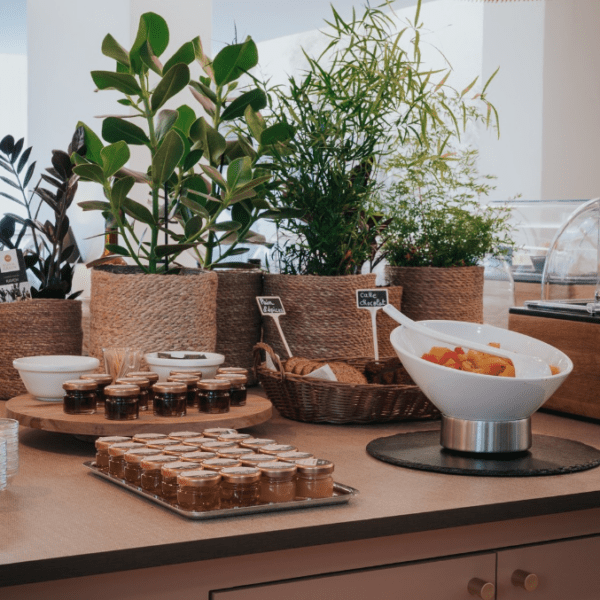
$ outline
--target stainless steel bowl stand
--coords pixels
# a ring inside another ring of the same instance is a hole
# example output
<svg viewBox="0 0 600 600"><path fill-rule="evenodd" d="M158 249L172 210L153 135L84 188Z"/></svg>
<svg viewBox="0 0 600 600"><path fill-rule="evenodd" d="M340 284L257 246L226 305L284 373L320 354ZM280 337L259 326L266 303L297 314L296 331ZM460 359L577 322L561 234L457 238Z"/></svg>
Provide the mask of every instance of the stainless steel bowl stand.
<svg viewBox="0 0 600 600"><path fill-rule="evenodd" d="M466 420L442 416L441 425L441 444L444 448L455 451L481 453L511 453L525 451L531 447L532 443L531 422L530 418L508 421Z"/></svg>

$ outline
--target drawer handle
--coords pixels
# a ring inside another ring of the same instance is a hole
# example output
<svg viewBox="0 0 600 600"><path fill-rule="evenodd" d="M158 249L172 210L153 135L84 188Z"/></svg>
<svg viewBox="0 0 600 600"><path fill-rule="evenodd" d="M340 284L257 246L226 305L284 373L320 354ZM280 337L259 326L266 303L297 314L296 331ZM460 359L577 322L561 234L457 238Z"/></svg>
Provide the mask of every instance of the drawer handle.
<svg viewBox="0 0 600 600"><path fill-rule="evenodd" d="M515 570L511 577L511 581L514 586L522 588L529 592L534 591L538 586L539 580L537 575L523 570Z"/></svg>
<svg viewBox="0 0 600 600"><path fill-rule="evenodd" d="M478 597L484 600L493 600L495 596L495 587L493 583L484 581L484 580L478 578L474 578L469 581L468 586L468 590L470 594Z"/></svg>

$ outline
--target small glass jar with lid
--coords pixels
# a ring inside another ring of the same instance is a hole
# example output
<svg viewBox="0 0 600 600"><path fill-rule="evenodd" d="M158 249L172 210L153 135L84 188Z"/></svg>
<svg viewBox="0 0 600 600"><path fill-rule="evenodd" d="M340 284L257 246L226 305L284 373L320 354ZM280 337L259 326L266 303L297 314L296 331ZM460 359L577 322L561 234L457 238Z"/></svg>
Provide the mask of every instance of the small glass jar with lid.
<svg viewBox="0 0 600 600"><path fill-rule="evenodd" d="M109 459L108 448L113 444L120 443L124 443L132 441L130 437L122 436L106 436L97 438L95 442L96 454L95 461L96 467L107 472L109 464Z"/></svg>
<svg viewBox="0 0 600 600"><path fill-rule="evenodd" d="M187 385L182 382L160 382L153 385L154 395L154 415L164 417L181 417L186 415L187 391Z"/></svg>
<svg viewBox="0 0 600 600"><path fill-rule="evenodd" d="M199 411L203 413L212 414L223 414L230 412L230 384L228 380L209 379L198 382Z"/></svg>
<svg viewBox="0 0 600 600"><path fill-rule="evenodd" d="M159 376L157 373L150 371L132 371L127 374L126 378L132 377L133 378L142 377L147 379L151 382L148 388L149 406L148 404L149 409L152 408L152 404L154 399L153 385L159 381Z"/></svg>
<svg viewBox="0 0 600 600"><path fill-rule="evenodd" d="M279 454L283 452L287 452L296 451L297 449L295 446L286 444L269 444L260 448L260 452L266 454L274 455L274 456Z"/></svg>
<svg viewBox="0 0 600 600"><path fill-rule="evenodd" d="M168 438L177 440L181 443L191 438L203 437L199 432L189 431L175 431L168 434Z"/></svg>
<svg viewBox="0 0 600 600"><path fill-rule="evenodd" d="M164 454L177 456L194 451L201 450L198 446L195 447L178 443L178 444L167 446L163 449Z"/></svg>
<svg viewBox="0 0 600 600"><path fill-rule="evenodd" d="M198 370L188 370L177 369L170 371L169 376L180 375L192 375L197 376L200 381L203 377L203 375L202 371Z"/></svg>
<svg viewBox="0 0 600 600"><path fill-rule="evenodd" d="M277 461L278 460L276 456L266 454L258 453L253 453L243 456L241 456L239 460L241 461L242 465L247 466L254 466L258 467L261 463Z"/></svg>
<svg viewBox="0 0 600 600"><path fill-rule="evenodd" d="M141 467L141 461L146 458L159 455L160 451L146 447L127 451L123 456L124 460L123 477L128 482L138 486L140 485Z"/></svg>
<svg viewBox="0 0 600 600"><path fill-rule="evenodd" d="M278 453L275 455L279 460L294 463L299 460L304 460L308 459L313 458L314 455L308 452L300 451L291 451L287 452Z"/></svg>
<svg viewBox="0 0 600 600"><path fill-rule="evenodd" d="M177 502L179 506L187 510L200 511L214 510L220 508L220 489L221 475L215 471L195 470L197 471L187 471L178 476Z"/></svg>
<svg viewBox="0 0 600 600"><path fill-rule="evenodd" d="M158 495L162 495L162 479L161 468L167 463L173 463L179 459L175 456L161 455L151 456L144 459L140 462L141 469L140 484L143 489L151 493Z"/></svg>
<svg viewBox="0 0 600 600"><path fill-rule="evenodd" d="M245 406L247 401L247 388L246 390L247 377L240 374L217 374L214 379L223 380L228 380L230 383L230 406L233 407Z"/></svg>
<svg viewBox="0 0 600 600"><path fill-rule="evenodd" d="M161 439L167 439L167 435L159 433L141 433L133 435L133 441L141 443L149 444Z"/></svg>
<svg viewBox="0 0 600 600"><path fill-rule="evenodd" d="M234 442L227 442L215 440L210 440L201 444L200 449L207 451L212 451L217 452L222 449L227 448L240 447Z"/></svg>
<svg viewBox="0 0 600 600"><path fill-rule="evenodd" d="M173 440L166 437L158 439L150 440L147 443L148 447L156 449L163 452L166 447L174 446L179 444L178 440Z"/></svg>
<svg viewBox="0 0 600 600"><path fill-rule="evenodd" d="M196 446L200 447L202 444L215 438L208 438L204 436L198 436L196 437L186 438L182 440L181 441L182 444Z"/></svg>
<svg viewBox="0 0 600 600"><path fill-rule="evenodd" d="M217 370L217 375L223 374L227 374L242 375L248 378L248 369L241 367L219 367Z"/></svg>
<svg viewBox="0 0 600 600"><path fill-rule="evenodd" d="M210 428L203 430L202 436L216 439L222 435L229 433L238 433L236 429L228 428Z"/></svg>
<svg viewBox="0 0 600 600"><path fill-rule="evenodd" d="M224 458L230 458L239 459L250 454L254 454L253 450L237 447L233 447L231 448L224 448L217 450L217 456Z"/></svg>
<svg viewBox="0 0 600 600"><path fill-rule="evenodd" d="M252 437L250 434L238 433L233 433L231 434L223 434L216 439L219 441L232 441L238 444Z"/></svg>
<svg viewBox="0 0 600 600"><path fill-rule="evenodd" d="M297 466L291 463L280 461L262 462L256 467L261 471L260 490L260 498L261 502L271 503L286 502L293 501L296 496L296 484L295 477L297 470Z"/></svg>
<svg viewBox="0 0 600 600"><path fill-rule="evenodd" d="M118 478L123 479L124 477L124 454L131 450L144 448L144 445L133 442L126 442L113 444L108 448L109 459L108 473Z"/></svg>
<svg viewBox="0 0 600 600"><path fill-rule="evenodd" d="M251 438L249 439L243 440L239 442L240 447L249 448L257 452L260 452L260 448L264 447L264 446L277 443L274 439L258 438Z"/></svg>
<svg viewBox="0 0 600 600"><path fill-rule="evenodd" d="M215 452L198 451L192 451L194 452L185 453L180 455L179 459L183 461L189 461L202 463L206 460L214 458L218 458Z"/></svg>
<svg viewBox="0 0 600 600"><path fill-rule="evenodd" d="M112 384L113 380L111 375L107 373L88 373L80 376L80 379L89 380L94 380L97 384L97 405L102 405L103 407L105 401L104 390L107 386Z"/></svg>
<svg viewBox="0 0 600 600"><path fill-rule="evenodd" d="M120 384L131 385L129 384L137 385L140 389L138 397L139 411L147 411L149 404L149 391L151 384L150 379L143 377L133 377L128 375L127 377L116 380L116 384Z"/></svg>
<svg viewBox="0 0 600 600"><path fill-rule="evenodd" d="M221 486L221 508L225 509L230 508L252 506L258 504L259 500L261 472L258 468L240 466L224 468L220 471L222 477Z"/></svg>
<svg viewBox="0 0 600 600"><path fill-rule="evenodd" d="M303 499L324 498L333 496L333 487L334 489L332 474L334 470L334 466L332 462L322 459L311 458L297 461L297 472L296 493L297 497Z"/></svg>
<svg viewBox="0 0 600 600"><path fill-rule="evenodd" d="M164 464L161 468L162 484L161 482L162 496L169 500L175 500L177 496L177 491L178 487L177 480L178 475L187 471L191 471L201 469L200 463L194 462L186 462L177 460L177 461Z"/></svg>
<svg viewBox="0 0 600 600"><path fill-rule="evenodd" d="M167 382L178 382L185 383L187 387L186 405L189 407L198 407L198 384L200 380L198 376L190 374L179 374L175 375L171 375L167 378Z"/></svg>
<svg viewBox="0 0 600 600"><path fill-rule="evenodd" d="M109 385L104 389L105 399L105 418L112 420L133 420L139 418L139 405L138 401L140 389L137 385L129 384L121 384L119 385Z"/></svg>
<svg viewBox="0 0 600 600"><path fill-rule="evenodd" d="M80 414L93 414L96 412L97 394L97 382L90 380L76 379L78 380L68 380L63 383L63 388L66 393L63 399L63 411L67 414L77 415Z"/></svg>
<svg viewBox="0 0 600 600"><path fill-rule="evenodd" d="M225 468L236 467L242 466L242 462L238 459L222 458L217 457L202 461L202 468L215 471L220 471Z"/></svg>

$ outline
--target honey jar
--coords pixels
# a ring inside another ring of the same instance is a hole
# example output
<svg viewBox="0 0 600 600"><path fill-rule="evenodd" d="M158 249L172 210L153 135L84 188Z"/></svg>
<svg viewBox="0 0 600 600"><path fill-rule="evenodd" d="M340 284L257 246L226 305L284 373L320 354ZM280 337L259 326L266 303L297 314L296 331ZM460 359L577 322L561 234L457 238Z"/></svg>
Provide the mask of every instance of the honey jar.
<svg viewBox="0 0 600 600"><path fill-rule="evenodd" d="M139 411L147 411L149 404L149 391L151 383L149 379L144 377L133 377L129 375L125 378L117 379L115 384L123 384L127 385L130 384L137 385L140 389L138 397Z"/></svg>
<svg viewBox="0 0 600 600"><path fill-rule="evenodd" d="M260 502L272 503L293 501L296 496L296 483L295 478L297 466L291 463L279 461L262 462L257 467L261 473L260 488Z"/></svg>
<svg viewBox="0 0 600 600"><path fill-rule="evenodd" d="M206 460L214 458L218 458L215 452L194 451L192 452L186 453L179 455L179 459L183 461L190 461L202 463Z"/></svg>
<svg viewBox="0 0 600 600"><path fill-rule="evenodd" d="M108 473L123 480L124 477L124 454L130 450L144 448L144 445L133 442L126 442L122 443L111 444L108 449L109 458Z"/></svg>
<svg viewBox="0 0 600 600"><path fill-rule="evenodd" d="M204 511L218 509L220 505L220 489L221 475L215 471L196 470L198 471L187 471L178 476L177 502L183 509L198 511Z"/></svg>
<svg viewBox="0 0 600 600"><path fill-rule="evenodd" d="M163 453L167 455L172 455L179 456L179 455L199 450L200 448L196 446L196 447L188 445L180 444L173 445L169 445L164 448Z"/></svg>
<svg viewBox="0 0 600 600"><path fill-rule="evenodd" d="M140 462L141 469L140 484L143 489L154 494L161 495L162 491L162 478L161 469L164 464L176 462L179 459L175 456L169 456L162 454L161 455L151 456L144 459Z"/></svg>
<svg viewBox="0 0 600 600"><path fill-rule="evenodd" d="M289 451L287 452L282 452L275 455L279 460L293 463L299 460L303 460L313 458L313 454L308 452L300 451Z"/></svg>
<svg viewBox="0 0 600 600"><path fill-rule="evenodd" d="M272 462L278 460L276 456L265 454L257 453L254 453L239 457L239 459L244 466L253 466L257 467L261 464L267 462Z"/></svg>
<svg viewBox="0 0 600 600"><path fill-rule="evenodd" d="M239 433L230 433L228 434L223 434L216 439L219 441L232 441L239 444L243 441L250 439L253 437L249 434Z"/></svg>
<svg viewBox="0 0 600 600"><path fill-rule="evenodd" d="M246 390L247 376L240 374L217 374L214 379L225 380L230 380L230 406L233 407L245 406L247 399L247 388Z"/></svg>
<svg viewBox="0 0 600 600"><path fill-rule="evenodd" d="M334 466L332 462L321 459L311 458L302 460L296 461L297 470L296 494L298 498L324 498L333 496L333 481L332 474L334 470Z"/></svg>
<svg viewBox="0 0 600 600"><path fill-rule="evenodd" d="M106 386L111 385L113 381L111 375L107 373L88 373L80 376L80 379L89 380L94 380L97 384L97 406L101 404L103 406L105 401L104 390Z"/></svg>
<svg viewBox="0 0 600 600"><path fill-rule="evenodd" d="M63 411L67 414L93 414L96 412L97 394L97 383L92 380L87 380L80 379L76 380L68 380L63 383L63 388L66 393L63 399Z"/></svg>
<svg viewBox="0 0 600 600"><path fill-rule="evenodd" d="M241 461L237 459L223 458L216 457L202 461L202 468L216 471L220 471L224 468L235 467L241 466Z"/></svg>
<svg viewBox="0 0 600 600"><path fill-rule="evenodd" d="M190 374L178 374L176 375L172 375L167 378L167 382L178 382L185 383L187 387L186 405L189 407L198 407L198 382L201 380L198 376Z"/></svg>
<svg viewBox="0 0 600 600"><path fill-rule="evenodd" d="M219 367L217 370L217 375L222 374L229 374L242 375L248 378L248 369L241 367Z"/></svg>
<svg viewBox="0 0 600 600"><path fill-rule="evenodd" d="M139 407L138 400L140 389L137 385L129 384L122 384L118 385L112 385L106 386L104 390L105 400L105 418L112 420L133 420L139 418Z"/></svg>
<svg viewBox="0 0 600 600"><path fill-rule="evenodd" d="M223 468L220 472L222 477L221 486L221 508L225 509L230 508L252 506L258 504L259 500L261 473L259 469L252 467L237 466Z"/></svg>
<svg viewBox="0 0 600 600"><path fill-rule="evenodd" d="M148 457L160 455L160 451L146 447L127 451L123 456L124 460L123 477L128 482L138 486L140 485L141 465L141 461Z"/></svg>
<svg viewBox="0 0 600 600"><path fill-rule="evenodd" d="M178 371L177 369L175 370L170 371L169 376L180 375L192 375L197 376L200 381L203 377L203 375L202 371L198 370L192 370L188 371L179 369Z"/></svg>
<svg viewBox="0 0 600 600"><path fill-rule="evenodd" d="M202 431L203 436L217 439L220 436L229 433L238 433L236 429L228 428L209 428Z"/></svg>
<svg viewBox="0 0 600 600"><path fill-rule="evenodd" d="M133 435L133 441L147 444L151 443L160 439L167 439L166 434L156 433L142 433Z"/></svg>
<svg viewBox="0 0 600 600"><path fill-rule="evenodd" d="M177 479L178 475L187 471L191 471L201 469L200 463L194 462L185 462L177 460L177 461L164 464L161 468L161 474L162 480L161 487L163 497L169 500L175 500L177 497L177 492L178 486Z"/></svg>
<svg viewBox="0 0 600 600"><path fill-rule="evenodd" d="M193 438L203 437L199 432L187 431L176 431L168 434L168 438L177 440L181 443L188 439Z"/></svg>
<svg viewBox="0 0 600 600"><path fill-rule="evenodd" d="M123 436L106 436L97 438L95 442L96 454L95 461L96 467L104 471L108 471L109 459L108 449L112 444L130 442L132 438Z"/></svg>
<svg viewBox="0 0 600 600"><path fill-rule="evenodd" d="M284 444L270 444L261 447L259 452L266 454L277 455L283 452L289 452L297 450L295 446Z"/></svg>
<svg viewBox="0 0 600 600"><path fill-rule="evenodd" d="M208 379L198 382L198 389L199 411L208 414L219 414L228 413L230 409L230 384L228 380Z"/></svg>
<svg viewBox="0 0 600 600"><path fill-rule="evenodd" d="M177 445L180 443L176 440L173 440L166 437L158 439L150 440L147 443L148 447L153 448L159 450L159 452L163 452L166 447Z"/></svg>
<svg viewBox="0 0 600 600"><path fill-rule="evenodd" d="M229 442L214 440L215 439L207 441L201 444L200 448L205 451L212 451L216 452L224 448L228 448L239 447L235 442Z"/></svg>
<svg viewBox="0 0 600 600"><path fill-rule="evenodd" d="M200 436L196 437L186 438L181 441L181 443L185 445L200 446L204 443L215 438L208 438L204 436Z"/></svg>
<svg viewBox="0 0 600 600"><path fill-rule="evenodd" d="M276 441L271 439L255 438L248 438L250 439L243 440L239 442L240 447L249 448L255 451L259 452L261 447L272 444L276 444Z"/></svg>
<svg viewBox="0 0 600 600"><path fill-rule="evenodd" d="M251 454L254 454L253 450L245 448L235 447L230 448L223 448L217 450L217 456L224 458L229 458L240 459L244 456Z"/></svg>
<svg viewBox="0 0 600 600"><path fill-rule="evenodd" d="M153 385L159 381L159 376L157 373L150 371L132 371L127 374L125 378L133 377L131 378L141 377L145 378L149 380L150 384L148 388L148 405L149 409L151 408L153 403L154 397Z"/></svg>
<svg viewBox="0 0 600 600"><path fill-rule="evenodd" d="M187 385L182 382L160 382L153 385L154 397L154 415L165 417L181 417L186 415L187 391Z"/></svg>

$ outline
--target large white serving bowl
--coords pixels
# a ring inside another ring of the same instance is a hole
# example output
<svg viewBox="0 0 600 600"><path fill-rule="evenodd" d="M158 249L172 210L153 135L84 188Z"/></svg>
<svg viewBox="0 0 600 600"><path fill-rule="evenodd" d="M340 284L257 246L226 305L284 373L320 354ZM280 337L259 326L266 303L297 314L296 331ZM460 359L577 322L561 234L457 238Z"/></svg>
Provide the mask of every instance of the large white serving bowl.
<svg viewBox="0 0 600 600"><path fill-rule="evenodd" d="M211 378L215 376L219 366L224 362L225 358L222 354L199 351L183 350L185 351L171 351L170 354L175 358L158 358L158 352L144 354L145 360L150 370L158 374L160 381L166 381L172 370L189 371L201 371L203 379ZM204 359L184 359L183 356L187 354L202 354L207 357Z"/></svg>
<svg viewBox="0 0 600 600"><path fill-rule="evenodd" d="M72 379L79 379L81 375L92 372L99 367L99 359L92 357L73 355L48 355L46 356L35 356L19 358L13 361L13 366L18 372L28 392L40 400L61 402L65 393L62 386L65 381Z"/></svg>
<svg viewBox="0 0 600 600"><path fill-rule="evenodd" d="M503 349L537 356L560 368L560 374L537 378L516 378L491 376L461 371L438 365L420 358L434 346L449 346L430 337L401 326L393 330L390 337L392 345L407 371L424 393L443 415L459 419L479 421L510 421L528 418L555 392L573 369L573 364L567 355L552 346L541 341L519 333L489 325L457 321L431 320L419 322L435 330L485 344L497 341Z"/></svg>

